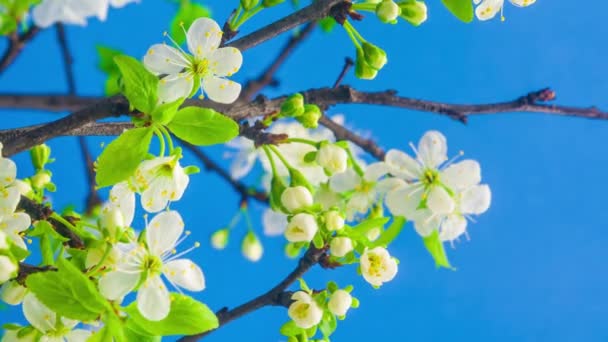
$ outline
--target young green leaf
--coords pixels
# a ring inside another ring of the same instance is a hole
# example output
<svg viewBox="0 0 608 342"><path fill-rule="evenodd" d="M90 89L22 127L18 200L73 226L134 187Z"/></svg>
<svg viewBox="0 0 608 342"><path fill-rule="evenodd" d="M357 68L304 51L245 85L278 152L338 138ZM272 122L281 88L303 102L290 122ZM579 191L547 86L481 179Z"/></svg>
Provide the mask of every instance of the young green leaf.
<svg viewBox="0 0 608 342"><path fill-rule="evenodd" d="M399 216L394 216L393 221L385 231L381 234L377 240L372 243L372 246L387 246L398 236L406 222L406 218Z"/></svg>
<svg viewBox="0 0 608 342"><path fill-rule="evenodd" d="M113 185L127 178L132 175L139 164L145 157L148 152L153 133L152 129L148 127L136 128L124 132L107 146L100 155L96 163L96 182L99 187L104 187Z"/></svg>
<svg viewBox="0 0 608 342"><path fill-rule="evenodd" d="M473 4L471 0L442 0L442 2L447 9L455 16L460 20L466 23L468 23L472 21L474 17L474 13Z"/></svg>
<svg viewBox="0 0 608 342"><path fill-rule="evenodd" d="M439 237L439 233L436 229L431 235L427 237L423 237L423 241L426 248L429 252L435 261L436 267L442 267L450 269L455 270L450 264L447 257L443 244Z"/></svg>
<svg viewBox="0 0 608 342"><path fill-rule="evenodd" d="M235 121L211 109L194 107L187 107L178 111L174 118L167 126L175 136L194 145L203 146L224 143L231 140L239 134L239 126Z"/></svg>
<svg viewBox="0 0 608 342"><path fill-rule="evenodd" d="M121 55L114 57L114 61L118 67L121 73L124 90L122 91L129 101L130 105L134 107L141 112L149 114L155 108L158 101L158 78L147 70L138 60L128 56Z"/></svg>
<svg viewBox="0 0 608 342"><path fill-rule="evenodd" d="M171 23L170 30L170 34L175 41L179 44L183 44L186 40L185 32L189 29L190 25L197 19L201 17L212 17L209 8L196 3L192 3L188 0L182 0L179 9Z"/></svg>
<svg viewBox="0 0 608 342"><path fill-rule="evenodd" d="M98 67L104 72L109 75L113 73L121 73L118 67L114 61L114 57L124 54L120 51L106 46L101 45L97 45L96 47L99 59Z"/></svg>
<svg viewBox="0 0 608 342"><path fill-rule="evenodd" d="M164 103L159 105L152 111L151 116L153 121L160 124L165 125L172 121L176 114L179 108L184 101L183 97L169 103Z"/></svg>
<svg viewBox="0 0 608 342"><path fill-rule="evenodd" d="M280 328L280 333L285 336L289 337L290 336L294 336L300 334L303 330L304 329L298 327L295 323L294 321L290 321L286 323Z"/></svg>
<svg viewBox="0 0 608 342"><path fill-rule="evenodd" d="M143 317L138 310L136 302L129 305L125 310L129 315L127 322L127 328L131 329L138 334L153 336L184 335L193 335L202 333L217 328L219 324L217 317L206 305L201 303L186 295L175 294L171 294L171 308L168 316L160 321L150 321Z"/></svg>

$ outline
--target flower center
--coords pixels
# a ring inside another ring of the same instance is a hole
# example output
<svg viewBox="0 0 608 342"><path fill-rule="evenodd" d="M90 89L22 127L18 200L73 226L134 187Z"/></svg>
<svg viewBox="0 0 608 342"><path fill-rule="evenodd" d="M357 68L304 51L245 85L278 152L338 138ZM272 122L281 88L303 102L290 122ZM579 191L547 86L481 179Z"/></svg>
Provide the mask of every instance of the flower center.
<svg viewBox="0 0 608 342"><path fill-rule="evenodd" d="M162 265L163 265L162 261L159 257L152 255L147 255L144 260L142 265L143 269L149 272L151 276L155 275L163 273L162 272Z"/></svg>
<svg viewBox="0 0 608 342"><path fill-rule="evenodd" d="M439 179L439 173L437 170L431 169L426 169L421 180L421 181L425 186L429 186L438 183Z"/></svg>
<svg viewBox="0 0 608 342"><path fill-rule="evenodd" d="M201 77L205 77L209 72L209 60L205 58L206 59L199 60L195 59L192 64L192 72L196 74Z"/></svg>

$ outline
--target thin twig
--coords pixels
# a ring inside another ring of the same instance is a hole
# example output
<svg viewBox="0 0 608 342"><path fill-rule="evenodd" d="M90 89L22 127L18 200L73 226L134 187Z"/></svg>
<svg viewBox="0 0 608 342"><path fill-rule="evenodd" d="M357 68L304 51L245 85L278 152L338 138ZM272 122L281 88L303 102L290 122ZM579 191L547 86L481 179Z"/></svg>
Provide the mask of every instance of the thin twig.
<svg viewBox="0 0 608 342"><path fill-rule="evenodd" d="M350 69L354 64L353 60L349 57L347 57L346 56L344 65L338 77L334 83L332 87L333 88L337 88L342 82L344 78Z"/></svg>
<svg viewBox="0 0 608 342"><path fill-rule="evenodd" d="M76 95L76 86L75 79L72 67L73 61L68 45L64 26L59 22L56 26L56 35L59 47L61 52L68 89L68 95Z"/></svg>
<svg viewBox="0 0 608 342"><path fill-rule="evenodd" d="M8 46L3 55L0 59L0 75L13 63L27 43L33 39L40 30L38 27L34 26L27 31L21 35L17 32L15 32L8 37Z"/></svg>

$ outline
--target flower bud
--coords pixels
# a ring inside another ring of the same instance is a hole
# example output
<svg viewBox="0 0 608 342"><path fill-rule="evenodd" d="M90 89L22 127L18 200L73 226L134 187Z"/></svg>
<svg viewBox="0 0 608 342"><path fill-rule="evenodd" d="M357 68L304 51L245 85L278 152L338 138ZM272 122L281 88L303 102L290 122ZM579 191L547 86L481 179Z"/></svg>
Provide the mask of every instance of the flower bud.
<svg viewBox="0 0 608 342"><path fill-rule="evenodd" d="M4 302L10 305L20 305L27 292L27 288L19 284L17 281L13 280L3 284L0 290L0 296Z"/></svg>
<svg viewBox="0 0 608 342"><path fill-rule="evenodd" d="M245 9L247 11L253 8L258 5L259 1L260 0L240 0L240 3L244 10Z"/></svg>
<svg viewBox="0 0 608 342"><path fill-rule="evenodd" d="M308 104L304 106L304 113L295 119L302 124L306 128L313 129L318 127L318 122L322 115L320 108L316 105L312 104Z"/></svg>
<svg viewBox="0 0 608 342"><path fill-rule="evenodd" d="M313 215L305 213L300 213L294 216L288 224L285 234L286 239L290 242L310 242L314 237L318 230L318 226L315 218Z"/></svg>
<svg viewBox="0 0 608 342"><path fill-rule="evenodd" d="M15 262L8 257L4 255L0 255L0 284L4 283L10 279L16 277L18 268Z"/></svg>
<svg viewBox="0 0 608 342"><path fill-rule="evenodd" d="M263 247L260 241L253 231L249 231L243 240L242 245L242 252L245 257L252 262L256 262L260 260L263 254Z"/></svg>
<svg viewBox="0 0 608 342"><path fill-rule="evenodd" d="M216 249L220 250L224 249L227 245L229 240L229 230L228 228L224 228L218 230L211 235L211 245Z"/></svg>
<svg viewBox="0 0 608 342"><path fill-rule="evenodd" d="M345 221L343 216L337 211L333 210L332 210L325 213L325 218L326 228L330 231L336 231L341 230L344 226Z"/></svg>
<svg viewBox="0 0 608 342"><path fill-rule="evenodd" d="M400 7L396 3L391 0L384 0L377 4L376 10L376 14L381 21L385 23L395 23L398 16L400 15L401 11Z"/></svg>
<svg viewBox="0 0 608 342"><path fill-rule="evenodd" d="M323 311L309 294L303 291L297 291L292 296L293 303L289 306L288 313L289 316L297 326L303 329L308 329L318 324L321 320L323 316Z"/></svg>
<svg viewBox="0 0 608 342"><path fill-rule="evenodd" d="M123 214L117 207L113 206L109 206L103 210L100 216L100 223L101 227L105 230L107 236L113 241L117 240L121 236L123 231L125 227Z"/></svg>
<svg viewBox="0 0 608 342"><path fill-rule="evenodd" d="M328 303L328 307L330 311L334 314L338 316L344 316L348 310L351 306L353 301L352 297L346 290L339 289L332 294Z"/></svg>
<svg viewBox="0 0 608 342"><path fill-rule="evenodd" d="M377 70L382 69L387 62L387 57L386 52L382 49L368 42L363 42L362 47L366 63L371 67Z"/></svg>
<svg viewBox="0 0 608 342"><path fill-rule="evenodd" d="M427 20L427 8L425 3L421 1L403 1L398 4L401 10L400 17L407 21L414 26L418 26Z"/></svg>
<svg viewBox="0 0 608 342"><path fill-rule="evenodd" d="M282 103L280 111L282 116L287 117L297 117L305 113L304 99L303 94L297 93L290 96Z"/></svg>
<svg viewBox="0 0 608 342"><path fill-rule="evenodd" d="M343 257L354 249L351 238L345 237L336 237L331 240L330 247L330 252L332 256L339 257Z"/></svg>
<svg viewBox="0 0 608 342"><path fill-rule="evenodd" d="M51 150L49 146L45 144L41 144L34 147L30 150L30 157L36 171L43 169L44 167L49 161Z"/></svg>
<svg viewBox="0 0 608 342"><path fill-rule="evenodd" d="M313 198L311 193L306 187L302 186L296 186L285 189L281 196L281 202L286 209L290 212L296 212L311 206L313 203Z"/></svg>
<svg viewBox="0 0 608 342"><path fill-rule="evenodd" d="M365 55L364 54L363 49L359 48L357 50L357 55L355 63L355 73L356 77L362 79L371 80L375 78L377 74L377 70L368 65L365 59Z"/></svg>
<svg viewBox="0 0 608 342"><path fill-rule="evenodd" d="M42 189L48 184L51 182L51 178L49 173L44 171L39 171L31 178L32 184L34 188L38 189Z"/></svg>
<svg viewBox="0 0 608 342"><path fill-rule="evenodd" d="M316 156L316 160L319 165L323 167L326 172L330 175L343 172L347 169L348 163L348 155L346 151L342 148L333 144L326 144L320 148Z"/></svg>
<svg viewBox="0 0 608 342"><path fill-rule="evenodd" d="M268 7L272 7L277 5L280 4L286 0L263 0L262 2L262 6L267 8Z"/></svg>

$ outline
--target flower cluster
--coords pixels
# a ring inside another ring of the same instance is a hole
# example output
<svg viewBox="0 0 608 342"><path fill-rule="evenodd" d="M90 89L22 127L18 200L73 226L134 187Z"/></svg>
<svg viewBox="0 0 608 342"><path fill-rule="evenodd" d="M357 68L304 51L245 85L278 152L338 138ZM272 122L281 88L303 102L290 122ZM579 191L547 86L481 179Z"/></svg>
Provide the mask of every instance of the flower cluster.
<svg viewBox="0 0 608 342"><path fill-rule="evenodd" d="M34 23L40 27L45 28L57 23L71 24L84 26L87 22L87 18L95 16L103 22L106 18L109 7L121 8L130 3L139 2L139 0L44 0L31 11Z"/></svg>

